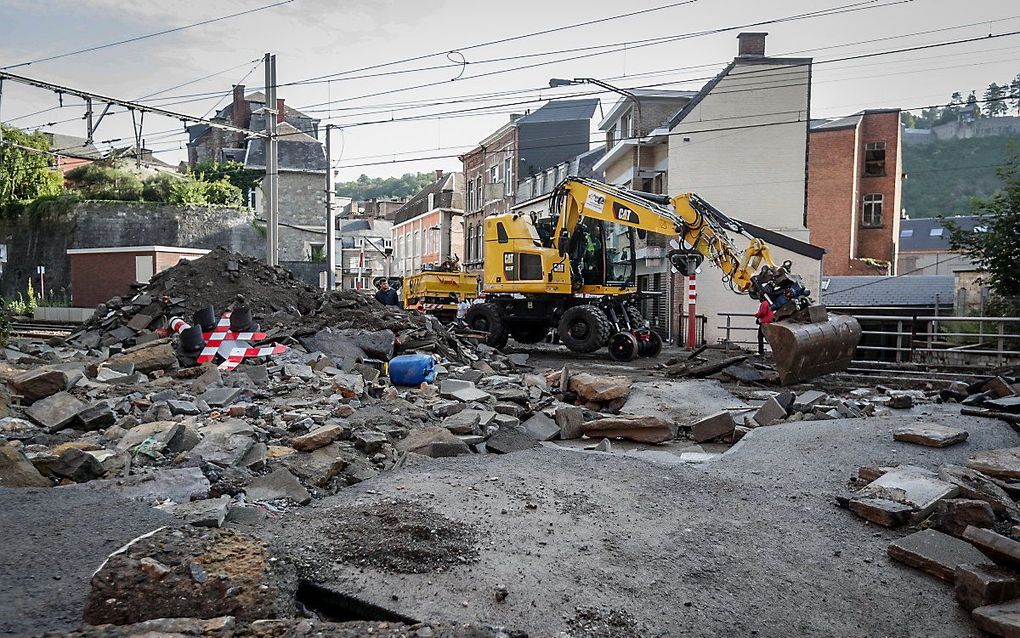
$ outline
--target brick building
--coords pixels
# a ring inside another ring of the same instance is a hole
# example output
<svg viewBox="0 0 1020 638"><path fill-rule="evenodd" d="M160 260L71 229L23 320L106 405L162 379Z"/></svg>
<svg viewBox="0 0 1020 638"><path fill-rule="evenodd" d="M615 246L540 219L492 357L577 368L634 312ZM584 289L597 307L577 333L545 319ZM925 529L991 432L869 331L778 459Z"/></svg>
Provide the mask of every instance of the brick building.
<svg viewBox="0 0 1020 638"><path fill-rule="evenodd" d="M94 307L116 296L126 297L132 294L134 286L149 283L153 275L176 265L183 259L198 259L210 251L202 249L159 246L129 246L125 247L111 247L67 250L70 262L70 280L73 293L73 303L78 307Z"/></svg>
<svg viewBox="0 0 1020 638"><path fill-rule="evenodd" d="M899 241L902 173L900 166L901 148L900 109L877 109L868 110L846 117L811 122L809 137L808 180L808 225L812 243L826 248L824 274L836 276L896 274Z"/></svg>
<svg viewBox="0 0 1020 638"><path fill-rule="evenodd" d="M433 183L416 194L395 213L391 230L395 261L392 276L409 276L421 271L423 266L435 266L455 256L463 260L464 232L463 209L465 196L464 177L460 172L445 174L439 170Z"/></svg>
<svg viewBox="0 0 1020 638"><path fill-rule="evenodd" d="M482 266L483 219L491 215L509 212L515 201L517 184L543 172L548 168L569 160L590 149L590 120L598 103L595 99L577 100L554 100L528 114L511 116L509 121L479 143L475 149L461 156L465 181L465 233L464 264L470 271L479 271Z"/></svg>

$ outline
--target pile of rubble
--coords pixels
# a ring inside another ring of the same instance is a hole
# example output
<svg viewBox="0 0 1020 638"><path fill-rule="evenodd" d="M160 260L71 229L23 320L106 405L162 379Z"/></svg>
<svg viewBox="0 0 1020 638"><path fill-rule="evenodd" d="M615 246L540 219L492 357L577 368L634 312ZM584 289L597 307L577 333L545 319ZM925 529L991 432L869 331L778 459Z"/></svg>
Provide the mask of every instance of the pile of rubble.
<svg viewBox="0 0 1020 638"><path fill-rule="evenodd" d="M945 402L957 402L962 404L961 414L968 416L980 416L1000 419L1016 426L1020 425L1020 381L1017 370L1013 370L1006 374L1001 374L988 378L981 378L969 384L961 381L954 382L946 389L939 392L939 399Z"/></svg>

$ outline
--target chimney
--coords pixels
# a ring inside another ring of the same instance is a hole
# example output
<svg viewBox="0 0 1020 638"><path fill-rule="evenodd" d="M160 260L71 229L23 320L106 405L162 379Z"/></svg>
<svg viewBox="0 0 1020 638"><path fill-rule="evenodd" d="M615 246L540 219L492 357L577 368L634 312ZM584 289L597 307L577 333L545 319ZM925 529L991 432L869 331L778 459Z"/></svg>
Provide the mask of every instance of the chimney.
<svg viewBox="0 0 1020 638"><path fill-rule="evenodd" d="M441 180L445 172L441 169L435 169L434 172L436 181Z"/></svg>
<svg viewBox="0 0 1020 638"><path fill-rule="evenodd" d="M237 127L242 128L246 128L248 124L249 111L247 102L245 99L245 85L234 85L232 97L232 124Z"/></svg>
<svg viewBox="0 0 1020 638"><path fill-rule="evenodd" d="M285 100L278 97L276 101L277 119L277 123L283 123L285 119Z"/></svg>
<svg viewBox="0 0 1020 638"><path fill-rule="evenodd" d="M765 54L765 40L768 32L744 32L737 35L739 45L738 50L738 56L752 56L763 57Z"/></svg>

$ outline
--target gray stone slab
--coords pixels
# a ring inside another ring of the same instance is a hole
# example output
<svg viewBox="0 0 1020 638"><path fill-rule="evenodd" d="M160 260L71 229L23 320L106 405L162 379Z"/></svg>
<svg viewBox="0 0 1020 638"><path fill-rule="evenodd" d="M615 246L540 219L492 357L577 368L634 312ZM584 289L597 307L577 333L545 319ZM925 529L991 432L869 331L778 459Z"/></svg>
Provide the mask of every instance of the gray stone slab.
<svg viewBox="0 0 1020 638"><path fill-rule="evenodd" d="M204 499L175 505L172 510L174 514L184 519L185 523L198 527L221 527L228 513L228 507L231 502L231 497L226 495L215 499Z"/></svg>
<svg viewBox="0 0 1020 638"><path fill-rule="evenodd" d="M913 511L912 520L920 520L928 516L935 508L939 500L956 496L960 490L957 486L908 469L897 468L886 473L857 492L854 498L872 498L889 500L909 506Z"/></svg>
<svg viewBox="0 0 1020 638"><path fill-rule="evenodd" d="M560 439L574 439L581 438L584 433L584 412L582 408L574 406L565 406L556 407L555 414L555 420L560 429Z"/></svg>
<svg viewBox="0 0 1020 638"><path fill-rule="evenodd" d="M486 450L493 452L503 454L511 453L533 448L540 447L541 444L525 432L523 427L519 426L515 428L509 427L500 427L486 442Z"/></svg>
<svg viewBox="0 0 1020 638"><path fill-rule="evenodd" d="M1015 638L1020 636L1020 599L1008 602L976 608L972 612L972 618L980 629L992 635L1007 638Z"/></svg>
<svg viewBox="0 0 1020 638"><path fill-rule="evenodd" d="M197 398L212 407L223 407L228 406L233 403L241 391L239 388L215 387L207 390Z"/></svg>
<svg viewBox="0 0 1020 638"><path fill-rule="evenodd" d="M255 478L245 489L245 495L249 501L271 501L285 498L303 504L310 502L311 496L292 473L283 467L267 475Z"/></svg>
<svg viewBox="0 0 1020 638"><path fill-rule="evenodd" d="M1005 479L1020 479L1020 447L1007 448L981 451L970 456L966 464L970 468L996 478Z"/></svg>
<svg viewBox="0 0 1020 638"><path fill-rule="evenodd" d="M708 441L732 433L736 425L735 421L730 413L726 411L720 411L705 418L694 424L691 428L691 437L694 441L699 443Z"/></svg>
<svg viewBox="0 0 1020 638"><path fill-rule="evenodd" d="M454 434L469 434L476 431L479 427L480 423L480 411L476 410L463 410L445 418L442 422L442 426Z"/></svg>
<svg viewBox="0 0 1020 638"><path fill-rule="evenodd" d="M223 466L234 466L240 463L255 442L252 427L243 421L234 419L218 423L213 423L200 430L203 439L191 450L191 455L201 457L204 461Z"/></svg>
<svg viewBox="0 0 1020 638"><path fill-rule="evenodd" d="M963 442L968 438L968 431L960 429L948 427L936 424L915 423L893 429L893 438L899 441L940 448Z"/></svg>
<svg viewBox="0 0 1020 638"><path fill-rule="evenodd" d="M26 415L33 421L51 432L56 432L71 424L79 412L86 408L85 404L67 392L62 391L33 403L26 411Z"/></svg>
<svg viewBox="0 0 1020 638"><path fill-rule="evenodd" d="M961 565L957 567L955 578L955 591L957 599L961 606L969 611L979 607L997 604L1009 601L1020 596L1020 583L1015 572L1008 569L993 565Z"/></svg>
<svg viewBox="0 0 1020 638"><path fill-rule="evenodd" d="M932 529L917 532L893 542L888 549L888 553L891 558L947 582L954 582L957 567L966 564L981 564L987 562L987 558L969 543Z"/></svg>
<svg viewBox="0 0 1020 638"><path fill-rule="evenodd" d="M537 441L549 441L558 437L560 429L554 420L550 418L540 411L521 424L527 434Z"/></svg>
<svg viewBox="0 0 1020 638"><path fill-rule="evenodd" d="M787 417L787 411L779 404L775 397L771 397L757 410L753 416L754 421L759 425L764 426L772 425Z"/></svg>
<svg viewBox="0 0 1020 638"><path fill-rule="evenodd" d="M1015 568L1020 567L1020 542L1004 536L992 530L973 526L969 526L964 530L963 538L969 541L986 555L992 558L998 563Z"/></svg>

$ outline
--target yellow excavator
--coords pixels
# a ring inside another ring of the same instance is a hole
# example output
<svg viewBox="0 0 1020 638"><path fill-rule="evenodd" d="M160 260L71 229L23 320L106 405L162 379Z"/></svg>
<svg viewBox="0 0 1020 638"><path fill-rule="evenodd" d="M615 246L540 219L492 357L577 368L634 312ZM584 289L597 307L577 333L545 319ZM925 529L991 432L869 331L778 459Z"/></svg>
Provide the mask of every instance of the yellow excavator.
<svg viewBox="0 0 1020 638"><path fill-rule="evenodd" d="M487 343L500 348L511 337L522 343L538 342L554 327L561 341L572 351L588 353L605 346L614 360L625 361L659 355L662 339L649 328L637 305L643 293L636 288L635 236L657 233L673 238L678 247L669 253L669 262L684 276L696 271L706 258L721 271L723 281L736 294L746 294L756 300L767 299L775 312L775 322L764 327L782 383L789 384L848 367L860 337L860 327L853 317L828 314L824 306L815 305L791 263L774 264L768 246L745 230L739 220L733 220L694 193L674 197L622 189L585 178L568 177L552 193L549 217L517 213L491 216L485 220L484 245L483 303L475 303L465 316L468 327L487 332ZM750 243L742 250L738 249L727 233L744 236Z"/></svg>

